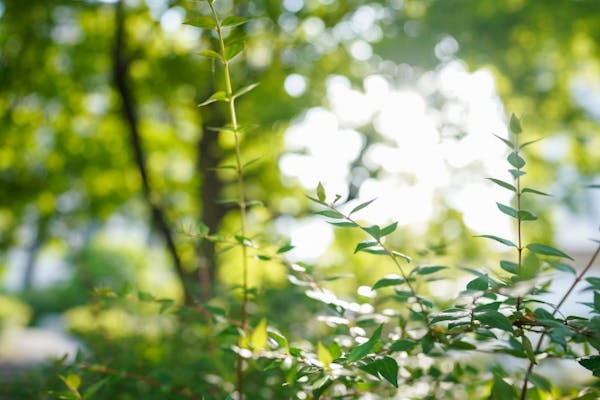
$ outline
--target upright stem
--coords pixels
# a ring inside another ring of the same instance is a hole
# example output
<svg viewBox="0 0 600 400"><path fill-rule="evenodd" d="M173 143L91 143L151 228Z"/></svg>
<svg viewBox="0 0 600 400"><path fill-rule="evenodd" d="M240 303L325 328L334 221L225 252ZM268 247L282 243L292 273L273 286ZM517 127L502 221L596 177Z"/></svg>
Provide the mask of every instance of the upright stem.
<svg viewBox="0 0 600 400"><path fill-rule="evenodd" d="M212 1L208 1L208 3L216 24L216 30L218 37L224 70L225 87L230 119L235 142L235 152L238 195L238 206L240 213L240 234L244 239L246 236L246 229L245 225L246 215L246 206L244 186L244 171L241 159L240 142L240 134L237 119L235 105L229 68L229 61L226 56L225 42L223 36L221 24ZM242 244L242 286L243 296L241 308L241 329L245 332L247 328L248 279L248 273L247 250L245 244ZM236 369L238 399L243 400L244 396L243 391L244 382L243 369L243 358L238 354Z"/></svg>
<svg viewBox="0 0 600 400"><path fill-rule="evenodd" d="M522 221L520 215L518 215L517 222L517 229L518 241L517 245L518 259L518 273L520 274L522 271L522 255L523 251L522 228ZM520 174L517 174L516 181L516 200L517 212L520 213L521 209L521 178ZM519 146L518 135L515 135L515 149L514 149L517 160L519 156ZM519 311L521 304L521 297L517 295L516 302L516 310ZM517 167L517 171L520 172L521 167Z"/></svg>
<svg viewBox="0 0 600 400"><path fill-rule="evenodd" d="M600 253L600 243L596 249L589 261L581 272L578 274L569 288L565 293L552 313L552 316L556 315L560 308L564 303L570 295L576 286L590 269L594 263L596 259ZM527 395L529 378L533 370L534 364L531 360L526 371L521 391L520 400L525 400ZM535 353L539 352L546 334L545 330L539 337L535 350Z"/></svg>

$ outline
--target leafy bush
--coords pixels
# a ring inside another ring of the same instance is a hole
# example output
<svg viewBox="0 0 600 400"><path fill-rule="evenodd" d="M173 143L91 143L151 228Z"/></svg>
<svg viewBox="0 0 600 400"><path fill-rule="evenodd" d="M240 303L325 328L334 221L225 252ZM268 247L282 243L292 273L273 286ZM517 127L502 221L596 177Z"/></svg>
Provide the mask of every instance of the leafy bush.
<svg viewBox="0 0 600 400"><path fill-rule="evenodd" d="M497 236L492 232L479 237L508 247L498 264L474 269L428 262L430 258L405 254L390 239L399 226L395 222L384 226L363 224L358 216L363 208L375 206L374 200L351 206L319 184L316 193L307 197L318 207L315 212L340 230L353 230L363 238L347 253L368 253L379 263L392 263L397 273L379 277L372 287L360 287L357 296L337 295L310 263L292 262L285 255L293 247L288 244L261 243L247 225L248 200L244 180L248 164L242 157L243 137L248 131L236 114L236 100L256 88L254 84L235 91L229 64L242 49L242 31L237 29L248 21L239 15L220 19L211 0L207 1L211 14L197 17L189 23L215 32L216 49L206 49L202 54L222 66L224 87L199 105L222 102L230 117L229 125L217 128L220 135L230 135L235 143L235 161L231 167L236 174L239 227L233 236L211 231L201 225L192 240L211 241L223 249L237 249L242 276L239 291L215 296L207 301L183 304L145 292L119 291L109 287L96 289L99 303L74 318L87 318L78 331L89 347L77 357L75 364L64 363L59 377L67 388L48 392L61 398L161 399L366 398L463 399L594 399L600 396L598 381L592 384L557 382L536 367L563 362L600 378L600 278L585 277L600 249L578 273L566 263L572 258L558 248L527 238L528 227L538 219L535 212L523 206L526 196L548 196L537 189L526 185L526 148L536 142L525 140L519 119L512 114L509 124L511 138L498 138L508 147L507 166L512 182L490 177L492 182L514 194L513 204L497 203L498 211L515 220L517 242ZM284 266L292 286L283 290L268 288L261 291L249 285L249 263L256 261ZM579 283L584 281L590 295L588 316L562 315L561 307ZM556 270L573 273L572 285L556 302L545 301ZM452 300L436 295L434 283L454 280L458 269L465 284Z"/></svg>

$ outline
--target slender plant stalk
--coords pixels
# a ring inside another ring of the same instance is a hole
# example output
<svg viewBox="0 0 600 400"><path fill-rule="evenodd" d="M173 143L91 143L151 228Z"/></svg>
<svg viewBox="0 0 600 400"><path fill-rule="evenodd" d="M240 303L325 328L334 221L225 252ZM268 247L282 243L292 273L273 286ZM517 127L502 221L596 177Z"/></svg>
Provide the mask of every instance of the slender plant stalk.
<svg viewBox="0 0 600 400"><path fill-rule="evenodd" d="M561 307L570 295L576 286L582 279L592 266L600 253L600 243L587 264L576 277L571 285L559 302L552 313L552 316L556 315ZM520 400L525 400L527 395L529 378L533 370L535 364L530 361L524 379L521 391ZM539 352L547 332L546 329L540 336L535 349L535 353Z"/></svg>
<svg viewBox="0 0 600 400"><path fill-rule="evenodd" d="M516 203L518 216L517 221L517 229L518 241L517 245L518 259L518 273L520 274L522 271L522 255L523 251L522 228L522 222L521 218L519 214L521 210L521 175L517 173L516 182ZM514 151L518 160L519 155L518 151L519 151L518 135L515 133L515 146ZM519 295L516 300L516 311L519 311L521 304L521 298ZM517 171L520 172L521 167L517 167Z"/></svg>
<svg viewBox="0 0 600 400"><path fill-rule="evenodd" d="M236 112L229 67L229 60L227 59L224 39L221 24L212 1L209 0L208 3L215 21L224 71L225 86L230 120L235 142L235 153L238 194L238 206L240 214L240 234L243 241L246 236L246 229L245 225L246 215L246 206L244 184L244 168L241 160L240 141L240 135ZM247 329L248 280L248 273L247 250L246 245L242 242L242 257L241 261L242 269L242 285L243 297L241 307L241 328L244 333ZM243 357L238 354L236 368L238 399L243 400L244 396L243 392L244 386L243 361Z"/></svg>

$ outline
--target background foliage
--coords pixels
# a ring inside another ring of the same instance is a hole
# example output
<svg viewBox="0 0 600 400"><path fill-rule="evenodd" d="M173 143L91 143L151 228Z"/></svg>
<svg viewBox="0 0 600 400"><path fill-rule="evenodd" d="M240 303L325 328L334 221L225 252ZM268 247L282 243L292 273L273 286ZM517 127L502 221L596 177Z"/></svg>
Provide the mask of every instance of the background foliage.
<svg viewBox="0 0 600 400"><path fill-rule="evenodd" d="M222 102L196 107L224 85L221 65L200 52L218 48L216 37L201 18L209 13L206 2L180 1L5 1L0 2L1 87L0 109L0 268L5 286L0 299L8 304L0 318L5 332L17 326L43 326L50 316L59 316L64 327L84 344L77 371L45 372L35 370L25 377L7 374L8 390L17 390L22 378L32 383L18 390L23 398L51 397L68 388L102 398L178 398L192 393L219 399L234 391L241 301L239 247L226 251L240 228L233 138L210 129L228 124L228 113ZM521 116L527 139L543 138L561 149L550 153L538 145L527 148L527 180L535 189L552 192L555 200L533 197L524 204L543 217L528 229L528 242L553 243L552 207L565 207L589 220L598 210L588 186L600 172L600 137L598 123L600 5L593 1L551 2L519 1L283 1L216 1L221 16L239 15L251 19L228 35L228 48L242 52L233 59L230 70L237 89L255 83L261 84L237 101L237 112L246 131L241 145L243 161L259 159L246 167L245 187L248 200L247 230L260 246L250 264L249 343L240 345L252 351L245 374L246 392L257 398L291 398L301 393L353 396L372 390L384 398L396 393L391 356L434 352L431 357L409 359L400 376L415 392L402 394L411 398L509 397L512 370L485 366L486 358L469 358L469 363L430 364L446 346L467 352L473 344L459 339L447 344L431 327L418 341L408 333L419 317L393 315L399 326L377 331L393 301L416 301L415 293L376 296L373 310L368 307L372 293L358 288L374 285L385 273L399 273L391 261L374 263L371 254L351 254L365 232L348 229L335 230L335 241L324 257L304 265L286 257L288 240L278 225L288 216L303 220L314 208L304 194L315 189L279 171L283 155L308 150L286 148L286 132L315 106L334 107L327 84L333 76L346 76L351 88L363 91L367 76L379 75L398 88L425 81L453 61L469 70L490 69L503 106ZM403 253L419 257L421 265L453 265L447 279L473 283L455 268L497 264L501 257L472 233L453 204L440 194L438 217L422 229L400 226L385 242ZM459 144L469 137L466 119L452 119L446 110L457 101L435 85L424 93L429 108L438 111L438 128ZM390 173L368 162L368 149L386 139L371 120L353 124L364 145L347 167L379 180ZM532 398L583 397L582 387L565 384L529 393ZM429 273L415 273L424 296L434 298L436 312L455 306L450 299L437 298L429 285ZM594 341L566 335L585 349L558 348L555 356L569 358L594 351ZM361 182L348 172L342 202L358 200ZM509 342L504 352L530 361L526 344ZM443 229L448 220L456 221L459 240L452 240ZM285 87L293 75L307 86L296 94ZM288 352L267 354L267 325L270 339ZM351 367L336 372L330 366L343 354ZM538 389L550 385L542 376L534 375ZM487 387L467 384L484 375ZM481 283L495 290L493 280Z"/></svg>

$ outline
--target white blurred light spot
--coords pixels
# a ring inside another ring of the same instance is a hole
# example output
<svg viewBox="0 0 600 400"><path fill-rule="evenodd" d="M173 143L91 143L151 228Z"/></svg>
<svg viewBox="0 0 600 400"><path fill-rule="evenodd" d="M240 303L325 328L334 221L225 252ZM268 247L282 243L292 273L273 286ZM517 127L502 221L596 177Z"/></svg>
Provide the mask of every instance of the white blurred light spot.
<svg viewBox="0 0 600 400"><path fill-rule="evenodd" d="M160 19L160 23L161 27L165 32L170 33L174 33L179 29L183 22L185 15L185 11L180 7L174 7L169 9L163 13Z"/></svg>
<svg viewBox="0 0 600 400"><path fill-rule="evenodd" d="M353 42L350 48L350 52L354 59L361 61L365 61L372 57L373 52L372 48L369 43L363 40L358 40Z"/></svg>
<svg viewBox="0 0 600 400"><path fill-rule="evenodd" d="M284 81L284 89L290 96L294 97L298 97L302 95L305 91L307 86L306 79L304 76L295 73L287 76Z"/></svg>
<svg viewBox="0 0 600 400"><path fill-rule="evenodd" d="M284 8L288 11L294 13L300 11L304 6L304 1L302 0L284 0L283 3Z"/></svg>

